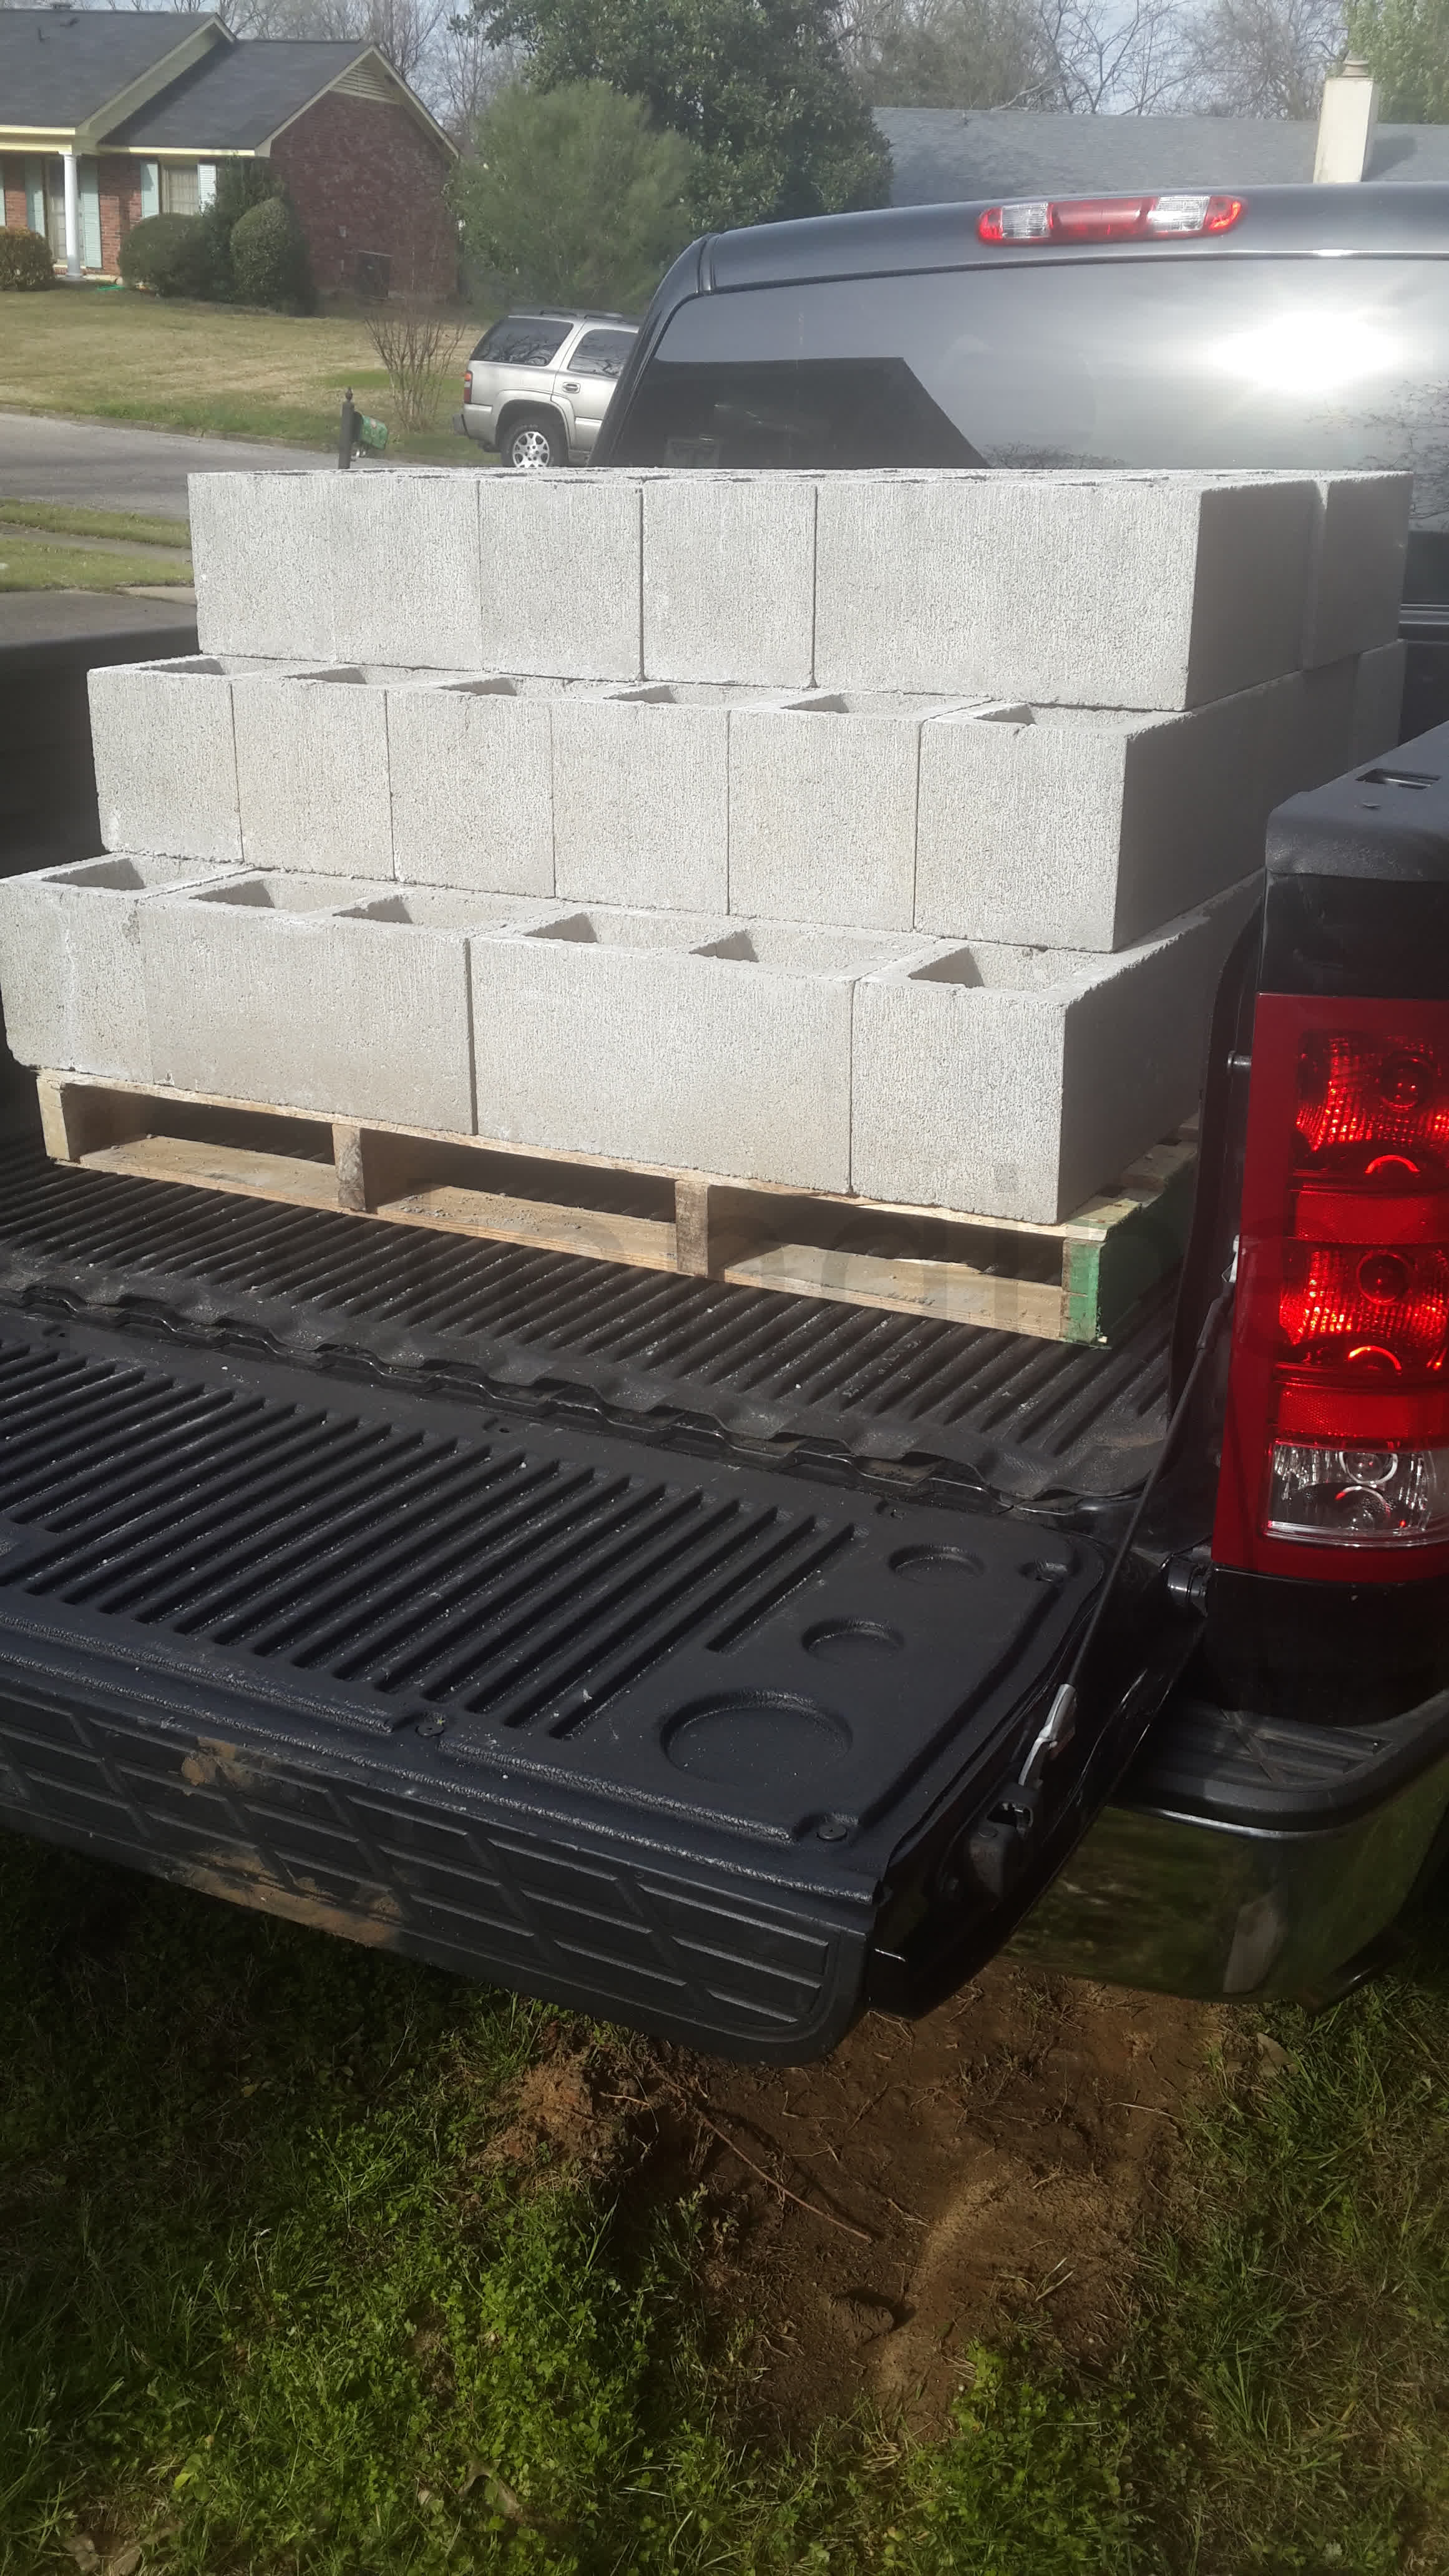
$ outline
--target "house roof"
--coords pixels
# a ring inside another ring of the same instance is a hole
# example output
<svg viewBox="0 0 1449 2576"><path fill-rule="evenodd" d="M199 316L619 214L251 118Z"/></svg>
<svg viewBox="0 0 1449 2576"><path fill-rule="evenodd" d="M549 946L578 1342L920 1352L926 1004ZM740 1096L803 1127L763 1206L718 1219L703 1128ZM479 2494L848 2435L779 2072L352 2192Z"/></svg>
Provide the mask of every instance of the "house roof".
<svg viewBox="0 0 1449 2576"><path fill-rule="evenodd" d="M1011 110L897 109L875 111L893 161L892 203L898 206L980 201L1009 196L1164 188L1241 189L1312 181L1317 131L1316 121L1116 115L1074 116ZM1365 178L1397 181L1449 179L1449 126L1381 126L1377 128Z"/></svg>
<svg viewBox="0 0 1449 2576"><path fill-rule="evenodd" d="M149 12L4 8L0 8L0 120L6 127L63 130L84 127L208 25L221 32L219 21L165 11Z"/></svg>
<svg viewBox="0 0 1449 2576"><path fill-rule="evenodd" d="M243 39L204 58L106 135L107 148L134 150L250 151L268 141L373 48L365 42Z"/></svg>

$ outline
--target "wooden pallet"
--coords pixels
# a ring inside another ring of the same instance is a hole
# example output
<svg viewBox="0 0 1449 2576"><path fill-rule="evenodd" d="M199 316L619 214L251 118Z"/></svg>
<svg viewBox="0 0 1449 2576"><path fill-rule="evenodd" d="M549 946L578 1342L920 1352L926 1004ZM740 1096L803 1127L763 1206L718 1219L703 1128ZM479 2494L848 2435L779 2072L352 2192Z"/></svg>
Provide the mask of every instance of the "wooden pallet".
<svg viewBox="0 0 1449 2576"><path fill-rule="evenodd" d="M1055 1226L973 1217L453 1137L58 1073L38 1076L45 1141L51 1157L89 1169L185 1184L664 1271L1071 1342L1104 1343L1181 1254L1191 1205L1196 1147L1188 1131L1148 1151L1118 1185Z"/></svg>

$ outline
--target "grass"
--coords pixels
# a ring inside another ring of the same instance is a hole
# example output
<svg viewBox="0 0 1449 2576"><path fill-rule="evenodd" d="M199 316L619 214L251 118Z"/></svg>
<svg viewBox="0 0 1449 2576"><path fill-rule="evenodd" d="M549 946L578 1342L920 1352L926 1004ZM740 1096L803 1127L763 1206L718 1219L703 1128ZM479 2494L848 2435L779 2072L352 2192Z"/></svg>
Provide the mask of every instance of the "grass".
<svg viewBox="0 0 1449 2576"><path fill-rule="evenodd" d="M19 527L75 536L184 549L186 542L185 518L161 518L130 512L69 507L45 502L0 499L0 527Z"/></svg>
<svg viewBox="0 0 1449 2576"><path fill-rule="evenodd" d="M1449 2251L1443 2196L1449 2150L1449 1932L1441 1910L1407 1970L1314 2022L1279 2011L1259 2081L1230 2085L1183 2145L1172 2224L1145 2248L1141 2291L1118 2356L1098 2377L1071 2376L1041 2341L977 2361L946 2438L922 2443L860 2414L792 2453L750 2443L739 2358L711 2348L695 2283L708 2212L640 2179L626 2138L593 2167L497 2159L520 2076L548 2054L602 2042L553 2012L17 1842L0 1864L0 2568L13 2576L92 2565L176 2576L441 2576L446 2571L853 2576L880 2568L925 2576L1375 2576L1449 2568ZM629 2092L624 2042L613 2089Z"/></svg>
<svg viewBox="0 0 1449 2576"><path fill-rule="evenodd" d="M393 426L391 399L363 320L336 315L294 317L82 287L7 299L0 359L0 408L149 425L224 437L275 441L322 450L335 445L342 390L367 394L367 408ZM471 320L460 315L460 353L441 387L438 429L405 441L394 435L391 449L417 459L476 464L481 452L448 431L446 419L460 398L461 371L477 333Z"/></svg>
<svg viewBox="0 0 1449 2576"><path fill-rule="evenodd" d="M115 591L141 584L186 585L193 578L189 558L170 553L164 556L105 551L84 545L64 546L24 537L11 537L0 529L0 592L47 590Z"/></svg>

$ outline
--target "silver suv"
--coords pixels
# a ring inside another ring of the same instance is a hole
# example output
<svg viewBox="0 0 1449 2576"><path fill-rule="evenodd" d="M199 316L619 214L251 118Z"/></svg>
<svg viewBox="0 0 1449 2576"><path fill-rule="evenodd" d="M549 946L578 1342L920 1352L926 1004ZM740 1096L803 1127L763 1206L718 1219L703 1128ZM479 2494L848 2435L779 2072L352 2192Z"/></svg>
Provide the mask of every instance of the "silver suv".
<svg viewBox="0 0 1449 2576"><path fill-rule="evenodd" d="M467 436L499 452L505 465L526 471L588 461L617 381L637 337L638 322L620 314L544 309L513 313L492 325L474 350L464 380L463 407L457 421Z"/></svg>

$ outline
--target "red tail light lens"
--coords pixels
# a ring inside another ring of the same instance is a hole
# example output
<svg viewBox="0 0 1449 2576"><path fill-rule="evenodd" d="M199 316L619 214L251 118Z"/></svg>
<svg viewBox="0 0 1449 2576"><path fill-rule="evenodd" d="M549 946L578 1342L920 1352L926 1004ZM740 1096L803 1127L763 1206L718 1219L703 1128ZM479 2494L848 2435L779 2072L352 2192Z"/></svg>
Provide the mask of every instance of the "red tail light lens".
<svg viewBox="0 0 1449 2576"><path fill-rule="evenodd" d="M1366 1581L1449 1568L1449 1005L1261 996L1257 1007L1231 1380L1214 1547L1216 1561L1253 1570Z"/></svg>
<svg viewBox="0 0 1449 2576"><path fill-rule="evenodd" d="M1244 211L1244 201L1231 195L1203 192L1178 192L1166 194L1072 200L1025 200L988 208L978 219L978 235L982 242L1005 245L1052 240L1088 242L1124 239L1176 239L1222 233L1234 227Z"/></svg>
<svg viewBox="0 0 1449 2576"><path fill-rule="evenodd" d="M464 404L471 404L473 400L473 385L472 370L470 366L465 372L463 394Z"/></svg>

